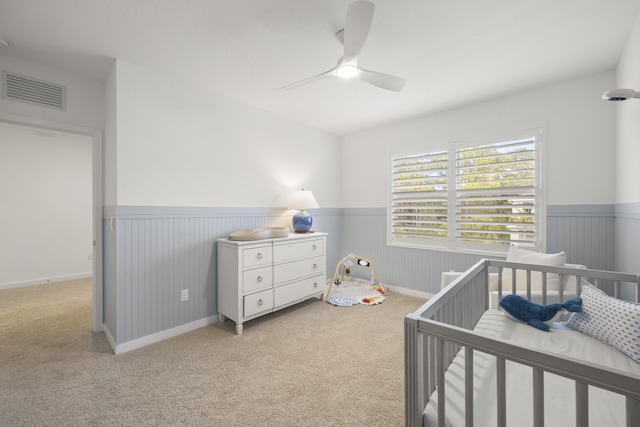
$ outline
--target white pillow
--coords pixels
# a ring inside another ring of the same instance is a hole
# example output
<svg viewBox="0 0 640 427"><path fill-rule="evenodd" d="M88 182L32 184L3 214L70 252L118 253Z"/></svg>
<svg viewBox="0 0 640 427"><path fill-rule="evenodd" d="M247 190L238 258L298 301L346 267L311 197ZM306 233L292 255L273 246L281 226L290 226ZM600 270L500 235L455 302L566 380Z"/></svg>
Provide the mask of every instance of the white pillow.
<svg viewBox="0 0 640 427"><path fill-rule="evenodd" d="M564 251L554 254L541 253L520 248L516 246L510 246L506 261L511 262L534 264L549 266L565 266L566 262L566 255ZM512 269L504 268L502 276L502 286L503 292L509 292L512 288ZM542 291L542 273L538 272L531 272L531 291ZM557 274L547 274L547 291L557 291L559 288L559 278ZM516 278L517 290L526 290L526 271L516 269ZM496 282L490 290L497 291L497 284Z"/></svg>
<svg viewBox="0 0 640 427"><path fill-rule="evenodd" d="M640 304L622 300L611 297L596 287L583 280L582 293L582 312L572 314L566 324L569 328L579 331L608 344L640 363Z"/></svg>

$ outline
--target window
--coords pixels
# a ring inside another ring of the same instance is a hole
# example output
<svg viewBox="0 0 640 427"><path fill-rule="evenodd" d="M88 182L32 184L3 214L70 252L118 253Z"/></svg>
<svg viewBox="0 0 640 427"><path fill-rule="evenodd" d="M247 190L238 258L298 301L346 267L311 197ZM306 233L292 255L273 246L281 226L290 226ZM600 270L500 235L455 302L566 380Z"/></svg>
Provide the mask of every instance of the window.
<svg viewBox="0 0 640 427"><path fill-rule="evenodd" d="M392 159L392 180L389 210L389 245L420 246L453 250L488 252L507 252L509 245L516 245L541 251L542 222L540 188L540 130L536 129L502 138L450 143L446 149L430 152L393 154Z"/></svg>

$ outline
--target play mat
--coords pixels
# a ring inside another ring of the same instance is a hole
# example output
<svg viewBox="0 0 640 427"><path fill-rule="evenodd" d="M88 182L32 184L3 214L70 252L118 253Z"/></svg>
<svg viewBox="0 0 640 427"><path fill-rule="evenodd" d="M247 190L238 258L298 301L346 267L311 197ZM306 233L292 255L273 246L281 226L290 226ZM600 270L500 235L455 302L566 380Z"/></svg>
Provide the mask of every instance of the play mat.
<svg viewBox="0 0 640 427"><path fill-rule="evenodd" d="M385 295L383 294L382 287L378 282L372 284L367 280L356 278L351 278L347 281L342 281L339 285L334 287L330 295L326 301L333 305L347 307L356 304L373 305L381 303L385 300Z"/></svg>
<svg viewBox="0 0 640 427"><path fill-rule="evenodd" d="M337 306L348 307L356 304L373 305L379 304L383 302L388 294L387 288L381 280L371 261L362 257L351 254L339 261L336 267L335 272L328 290L326 294L325 300L331 304ZM368 267L371 268L371 276L370 280L362 279L351 275L351 268L356 266ZM342 268L342 274L338 278L341 266Z"/></svg>

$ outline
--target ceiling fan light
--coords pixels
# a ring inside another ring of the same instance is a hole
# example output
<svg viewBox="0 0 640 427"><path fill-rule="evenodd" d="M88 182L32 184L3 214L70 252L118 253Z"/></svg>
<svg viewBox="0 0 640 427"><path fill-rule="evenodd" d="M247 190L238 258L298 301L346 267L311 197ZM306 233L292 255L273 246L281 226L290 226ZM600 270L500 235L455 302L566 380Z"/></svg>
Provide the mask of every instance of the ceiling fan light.
<svg viewBox="0 0 640 427"><path fill-rule="evenodd" d="M358 69L357 66L353 65L342 65L336 69L336 73L339 77L344 78L349 78L353 77L358 73Z"/></svg>

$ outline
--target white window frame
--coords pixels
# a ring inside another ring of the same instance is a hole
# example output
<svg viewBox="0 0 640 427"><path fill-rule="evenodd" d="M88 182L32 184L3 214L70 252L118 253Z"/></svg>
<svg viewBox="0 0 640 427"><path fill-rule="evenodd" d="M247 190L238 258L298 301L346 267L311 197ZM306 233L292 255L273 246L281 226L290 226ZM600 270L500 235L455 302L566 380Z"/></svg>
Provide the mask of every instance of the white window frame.
<svg viewBox="0 0 640 427"><path fill-rule="evenodd" d="M391 153L390 158L388 180L389 184L387 210L387 245L392 246L470 253L486 255L504 255L508 251L509 245L474 243L459 241L456 235L457 218L456 203L457 194L456 187L456 151L462 148L495 144L508 141L516 141L531 138L535 140L534 159L535 176L534 183L534 194L535 206L534 213L535 235L533 241L528 242L526 248L537 251L545 251L546 229L546 200L543 188L543 179L545 172L543 130L542 126L529 129L511 132L506 132L491 136L475 139L469 139L437 144L433 144L423 147ZM393 169L394 159L415 156L428 156L445 150L448 154L448 183L447 187L448 207L448 236L446 240L435 240L428 238L397 237L394 233L394 218Z"/></svg>

